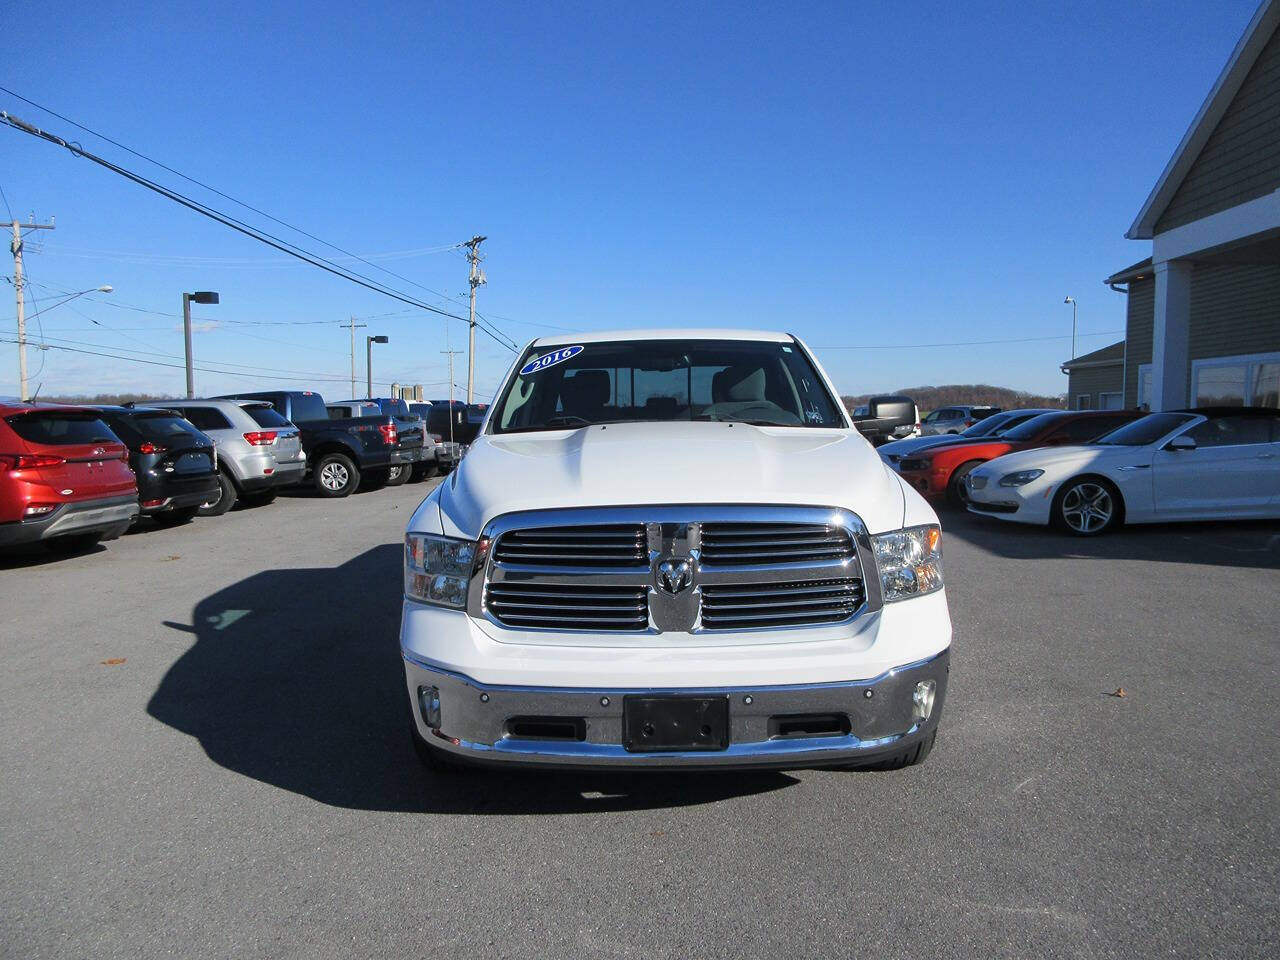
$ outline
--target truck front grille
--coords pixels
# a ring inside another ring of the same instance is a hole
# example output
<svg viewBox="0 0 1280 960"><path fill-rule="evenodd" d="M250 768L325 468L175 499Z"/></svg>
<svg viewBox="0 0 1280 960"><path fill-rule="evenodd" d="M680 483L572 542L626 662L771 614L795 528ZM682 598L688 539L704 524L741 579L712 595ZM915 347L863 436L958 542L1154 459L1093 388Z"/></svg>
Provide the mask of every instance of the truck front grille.
<svg viewBox="0 0 1280 960"><path fill-rule="evenodd" d="M861 578L824 579L778 583L746 583L731 585L708 585L703 587L702 624L705 629L736 629L809 625L840 622L852 616L866 599Z"/></svg>
<svg viewBox="0 0 1280 960"><path fill-rule="evenodd" d="M770 628L798 630L795 639L805 639L801 628L845 623L867 607L879 607L878 577L867 549L861 520L844 510L818 506L795 507L690 505L573 508L506 515L490 523L482 533L492 544L483 572L483 587L471 592L469 612L511 630L543 632L543 643L581 643L581 638L556 639L555 633L707 634Z"/></svg>
<svg viewBox="0 0 1280 960"><path fill-rule="evenodd" d="M494 560L505 564L543 566L547 565L607 568L645 566L649 562L643 524L610 524L597 526L575 526L532 528L509 532L502 536L495 549Z"/></svg>
<svg viewBox="0 0 1280 960"><path fill-rule="evenodd" d="M856 552L848 532L829 524L761 523L707 523L702 526L702 561L711 564L801 563L851 558Z"/></svg>
<svg viewBox="0 0 1280 960"><path fill-rule="evenodd" d="M642 587L554 584L508 581L500 583L491 583L486 589L486 604L491 614L501 623L515 628L599 630L611 631L642 630L648 626L648 612L646 592Z"/></svg>

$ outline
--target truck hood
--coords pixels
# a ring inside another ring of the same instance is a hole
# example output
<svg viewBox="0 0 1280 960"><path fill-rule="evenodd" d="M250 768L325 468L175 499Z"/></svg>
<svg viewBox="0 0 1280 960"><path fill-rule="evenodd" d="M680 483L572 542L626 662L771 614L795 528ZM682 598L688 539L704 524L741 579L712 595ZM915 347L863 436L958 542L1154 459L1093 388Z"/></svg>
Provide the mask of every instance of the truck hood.
<svg viewBox="0 0 1280 960"><path fill-rule="evenodd" d="M480 436L439 492L442 529L448 535L475 538L491 518L517 511L589 506L681 504L761 504L838 506L858 514L872 533L901 527L904 514L904 494L900 483L867 442L853 430L777 428L710 422L613 423L563 431Z"/></svg>

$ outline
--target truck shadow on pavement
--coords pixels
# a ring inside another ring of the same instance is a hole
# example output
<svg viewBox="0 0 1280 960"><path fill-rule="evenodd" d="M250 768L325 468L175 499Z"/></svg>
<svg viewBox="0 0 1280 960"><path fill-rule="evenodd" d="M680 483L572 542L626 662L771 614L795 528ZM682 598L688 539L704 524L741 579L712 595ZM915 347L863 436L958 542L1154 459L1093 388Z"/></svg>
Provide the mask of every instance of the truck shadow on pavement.
<svg viewBox="0 0 1280 960"><path fill-rule="evenodd" d="M1262 569L1280 569L1280 522L1260 520L1128 525L1095 537L1075 537L1050 528L1011 523L954 509L939 511L944 533L996 555L1012 559L1048 559L1057 558L1137 560Z"/></svg>
<svg viewBox="0 0 1280 960"><path fill-rule="evenodd" d="M409 710L398 643L402 577L400 544L387 544L374 548L336 568L275 569L255 574L203 599L194 610L193 625L166 622L166 627L194 634L194 643L169 669L146 707L152 717L199 740L209 758L229 770L330 805L356 809L436 813L509 814L594 812L691 805L771 791L797 783L782 773L744 773L672 777L494 772L442 776L426 771L416 757L408 734Z"/></svg>

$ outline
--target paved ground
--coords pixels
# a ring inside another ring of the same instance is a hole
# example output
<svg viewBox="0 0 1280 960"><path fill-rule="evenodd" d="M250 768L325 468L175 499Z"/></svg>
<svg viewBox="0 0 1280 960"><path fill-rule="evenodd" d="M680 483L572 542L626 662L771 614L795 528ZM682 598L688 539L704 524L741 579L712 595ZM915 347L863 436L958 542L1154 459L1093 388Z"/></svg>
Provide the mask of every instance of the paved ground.
<svg viewBox="0 0 1280 960"><path fill-rule="evenodd" d="M419 485L327 502L301 497L172 530L144 529L91 556L40 564L30 557L0 569L0 811L0 955L8 957L672 957L1274 957L1280 930L1278 899L1280 525L1130 530L1088 544L968 517L947 517L947 575L958 639L942 736L924 767L886 775L824 772L632 780L586 776L437 779L421 770L407 742L397 645L401 528L425 489Z"/></svg>

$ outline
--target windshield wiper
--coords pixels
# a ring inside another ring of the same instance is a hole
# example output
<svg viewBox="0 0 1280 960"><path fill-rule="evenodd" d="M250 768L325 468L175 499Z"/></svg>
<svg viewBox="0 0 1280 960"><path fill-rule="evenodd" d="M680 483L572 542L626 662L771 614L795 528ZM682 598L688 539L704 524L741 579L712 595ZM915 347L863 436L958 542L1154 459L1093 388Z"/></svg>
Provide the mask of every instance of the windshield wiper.
<svg viewBox="0 0 1280 960"><path fill-rule="evenodd" d="M704 415L690 417L691 421L730 423L738 423L757 426L793 427L801 427L806 425L802 423L788 423L771 420L729 417L715 417Z"/></svg>

